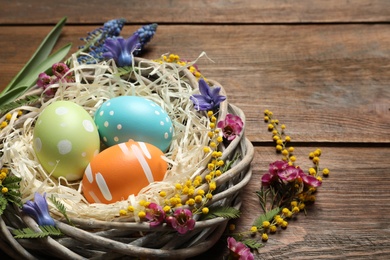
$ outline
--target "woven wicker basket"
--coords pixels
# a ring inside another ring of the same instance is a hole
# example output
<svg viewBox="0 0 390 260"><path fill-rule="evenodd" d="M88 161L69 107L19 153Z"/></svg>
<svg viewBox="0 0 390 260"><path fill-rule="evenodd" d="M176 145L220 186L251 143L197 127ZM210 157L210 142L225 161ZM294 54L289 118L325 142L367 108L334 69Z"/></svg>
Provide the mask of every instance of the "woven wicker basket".
<svg viewBox="0 0 390 260"><path fill-rule="evenodd" d="M12 229L17 229L28 227L40 231L36 222L31 218L25 215L14 205L9 205L0 219L0 249L12 258L19 259L51 259L55 258L64 259L119 259L138 257L152 259L157 258L184 259L198 255L210 249L221 237L225 229L228 220L220 217L196 222L195 229L180 236L175 230L165 224L158 227L150 227L149 223L145 222L126 221L115 219L111 221L106 221L89 218L70 218L73 225L69 225L64 219L56 219L56 225L64 235L60 237L49 237L37 239L15 239L11 233ZM222 142L223 160L232 159L236 154L241 154L231 168L215 179L218 188L213 193L213 197L206 206L231 206L239 209L241 204L239 193L251 178L251 162L254 155L253 145L246 139L243 132L225 147ZM239 108L225 101L220 107L219 118L223 118L228 113L238 115L245 123L245 116ZM185 69L181 73L193 88L197 88L197 81L193 76L191 72ZM142 73L142 80L146 83L152 82L151 69L145 69ZM136 64L146 63L149 68L151 63L146 60L137 58ZM214 85L221 85L209 79ZM21 127L21 122L13 127ZM206 166L203 172L208 171Z"/></svg>

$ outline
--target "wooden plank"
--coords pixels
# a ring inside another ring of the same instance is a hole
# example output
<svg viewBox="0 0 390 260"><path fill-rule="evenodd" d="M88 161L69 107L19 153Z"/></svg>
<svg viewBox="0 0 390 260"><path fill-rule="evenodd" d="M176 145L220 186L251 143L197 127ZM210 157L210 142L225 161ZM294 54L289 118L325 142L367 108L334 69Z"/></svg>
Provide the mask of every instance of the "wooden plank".
<svg viewBox="0 0 390 260"><path fill-rule="evenodd" d="M150 22L169 23L307 23L352 22L385 22L390 20L390 2L386 0L356 0L352 1L344 0L313 1L309 0L275 0L271 1L263 0L223 1L212 0L206 1L160 0L157 8L155 1L120 1L112 2L103 0L89 1L78 1L74 0L62 2L44 0L40 1L0 0L0 24L55 24L62 16L68 16L71 24L96 24L114 18L124 17L131 23L146 23Z"/></svg>
<svg viewBox="0 0 390 260"><path fill-rule="evenodd" d="M375 148L327 147L322 149L321 161L322 167L329 167L330 171L329 177L324 179L322 187L320 187L315 204L307 208L308 212L306 217L302 212L297 218L290 220L288 228L270 236L268 241L260 250L259 259L277 259L281 258L304 259L342 259L346 258L361 259L383 259L390 254L389 222L390 218L386 212L386 207L390 201L390 192L388 188L390 184L390 163L387 159L390 155L389 148ZM241 198L243 202L241 209L242 213L241 218L237 221L232 221L236 226L238 232L249 230L255 218L261 214L257 198L254 192L260 188L262 174L268 170L268 164L279 158L270 147L257 147L253 165L254 169L251 181L241 192ZM300 147L295 149L299 163L305 171L312 164L306 157L313 147ZM216 247L218 251L225 250L225 239L221 239L220 243ZM210 255L210 252L202 256Z"/></svg>
<svg viewBox="0 0 390 260"><path fill-rule="evenodd" d="M144 57L155 58L165 53L172 52L178 54L187 59L196 59L204 50L213 62L203 57L199 62L200 70L208 77L219 81L226 89L229 101L243 109L247 117L247 136L254 142L269 141L269 133L263 130L262 111L267 108L273 111L278 118L288 126L288 133L298 142L372 142L390 144L390 89L388 85L390 78L388 71L390 62L390 27L384 24L370 25L337 25L263 26L259 25L245 26L160 25L153 41L149 44ZM0 32L0 63L1 71L0 86L4 87L29 58L51 27L25 27L3 26ZM70 42L74 43L73 52L82 41L77 40L95 27L66 26L58 46ZM139 26L126 26L122 35L131 35Z"/></svg>

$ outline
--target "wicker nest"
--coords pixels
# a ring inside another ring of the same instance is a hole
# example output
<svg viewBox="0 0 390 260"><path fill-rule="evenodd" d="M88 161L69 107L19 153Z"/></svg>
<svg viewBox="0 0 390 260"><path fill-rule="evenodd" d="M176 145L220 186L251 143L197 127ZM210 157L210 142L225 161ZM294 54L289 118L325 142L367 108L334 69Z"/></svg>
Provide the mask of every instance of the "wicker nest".
<svg viewBox="0 0 390 260"><path fill-rule="evenodd" d="M71 226L49 201L50 212L63 235L58 237L49 237L34 239L15 239L12 234L12 230L28 227L41 232L36 222L13 204L9 204L0 219L0 249L10 256L16 259L58 258L63 259L114 259L130 257L182 259L198 255L210 249L223 234L228 220L221 217L205 220L197 220L194 229L180 236L174 229L166 224L151 228L149 223L140 221L134 216L119 216L119 209L127 206L130 202L124 201L108 205L100 205L88 204L81 194L79 183L68 183L64 180L56 180L52 178L40 168L31 148L31 139L35 121L42 109L54 100L73 100L79 103L92 115L103 101L115 96L124 95L138 95L152 98L167 110L175 125L176 136L167 154L167 159L170 165L165 180L158 184L154 183L133 197L133 203L141 199L161 203L155 193L163 187L168 189L174 182L205 175L209 172L207 165L211 157L203 152L203 148L207 143L207 132L210 123L204 113L196 111L186 102L191 94L197 93L198 81L186 67L167 63L162 64L148 60L136 58L133 65L135 69L127 72L119 69L112 63L96 65L81 65L74 59L73 70L76 82L67 84L60 83L52 88L58 88L55 96L48 98L43 92L39 101L34 104L15 109L11 114L18 110L26 111L19 119L13 116L9 125L0 132L2 156L0 166L8 166L12 173L21 178L21 192L23 202L32 199L34 192L44 192L56 196L66 207L72 224ZM251 163L254 153L253 145L246 139L243 132L230 143L221 143L217 150L223 151L223 161L233 161L232 167L214 179L217 185L212 198L205 206L211 208L217 206L227 206L240 208L241 202L238 194L251 178ZM239 116L245 123L245 116L239 108L224 101L216 114L219 122L228 113ZM26 95L39 94L41 90L34 88ZM208 80L211 85L222 86L214 81ZM221 94L226 94L221 86ZM207 185L201 187L207 190Z"/></svg>

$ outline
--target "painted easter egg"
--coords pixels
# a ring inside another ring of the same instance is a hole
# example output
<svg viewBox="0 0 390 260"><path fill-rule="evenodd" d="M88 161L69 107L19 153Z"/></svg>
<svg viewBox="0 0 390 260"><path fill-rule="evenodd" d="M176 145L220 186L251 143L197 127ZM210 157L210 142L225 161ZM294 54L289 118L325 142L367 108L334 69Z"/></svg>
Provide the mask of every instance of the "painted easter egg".
<svg viewBox="0 0 390 260"><path fill-rule="evenodd" d="M167 170L167 162L162 158L163 152L158 148L153 145L143 142L137 142L130 140L127 142L118 144L105 149L94 158L87 167L82 182L82 188L84 196L89 203L102 203L107 204L126 199L132 194L136 195L143 188L155 181L162 181Z"/></svg>
<svg viewBox="0 0 390 260"><path fill-rule="evenodd" d="M169 147L172 140L173 132L173 127L171 119L166 112L156 103L145 98L134 96L120 96L109 100L102 104L100 108L96 111L94 119L102 140L108 147L119 143L126 142L131 139L137 141L146 142L156 146L162 151L166 151Z"/></svg>
<svg viewBox="0 0 390 260"><path fill-rule="evenodd" d="M33 133L33 147L36 155L40 163L46 172L57 178L61 176L66 178L69 181L77 180L82 178L86 167L93 157L99 153L100 145L99 135L94 121L87 111L80 106L70 101L55 101L43 110L37 119Z"/></svg>

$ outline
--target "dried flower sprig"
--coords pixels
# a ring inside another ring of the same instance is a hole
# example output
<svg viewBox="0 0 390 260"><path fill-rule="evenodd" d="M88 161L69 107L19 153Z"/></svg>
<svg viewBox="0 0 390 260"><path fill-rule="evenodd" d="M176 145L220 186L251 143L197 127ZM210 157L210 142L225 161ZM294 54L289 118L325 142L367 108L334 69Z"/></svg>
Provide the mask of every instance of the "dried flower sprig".
<svg viewBox="0 0 390 260"><path fill-rule="evenodd" d="M5 114L5 116L3 118L4 120L0 122L0 130L6 128L10 123L13 117L15 117L15 120L21 116L22 114L23 116L23 111L19 110L17 112L13 113L9 113Z"/></svg>
<svg viewBox="0 0 390 260"><path fill-rule="evenodd" d="M161 63L167 62L165 63L174 63L180 66L183 66L187 68L198 80L202 78L203 79L207 81L205 77L202 74L198 67L195 63L185 59L182 59L179 55L175 54L171 53L173 54L165 55L161 56L161 58L153 60L156 62Z"/></svg>
<svg viewBox="0 0 390 260"><path fill-rule="evenodd" d="M276 233L278 229L282 230L287 228L290 219L296 216L301 212L306 212L306 205L315 203L317 189L321 186L323 179L321 178L329 176L329 169L325 168L321 170L319 163L320 162L321 150L317 149L309 154L309 158L313 164L306 174L296 163L297 159L294 153L294 147L290 146L291 137L285 134L286 125L280 124L278 119L274 119L272 111L265 110L264 115L264 120L268 125L268 129L272 134L272 138L275 143L275 148L277 153L282 155L282 158L270 164L269 169L261 178L261 189L255 192L259 199L259 203L262 213L253 223L252 227L248 231L239 233L233 233L232 236L243 243L249 248L256 250L263 245L260 243L256 243L256 235L260 233L260 241L265 242L269 239L269 235Z"/></svg>

